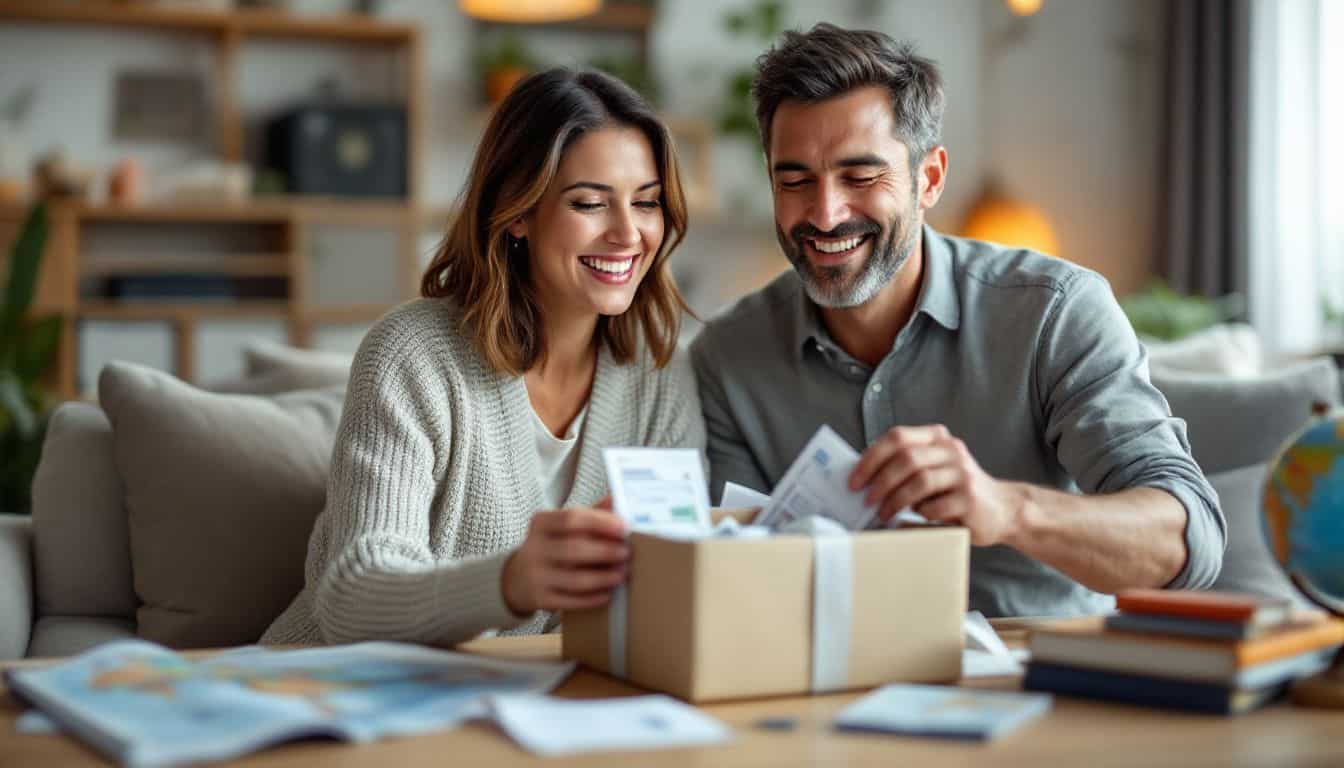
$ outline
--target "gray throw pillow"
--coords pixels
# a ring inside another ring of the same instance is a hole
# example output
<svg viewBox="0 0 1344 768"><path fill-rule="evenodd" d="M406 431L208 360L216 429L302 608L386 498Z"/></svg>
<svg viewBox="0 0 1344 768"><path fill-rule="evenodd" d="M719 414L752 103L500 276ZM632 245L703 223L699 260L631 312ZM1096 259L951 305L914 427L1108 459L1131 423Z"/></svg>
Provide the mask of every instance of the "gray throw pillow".
<svg viewBox="0 0 1344 768"><path fill-rule="evenodd" d="M173 647L207 647L253 643L303 586L307 543L313 522L323 507L330 456L343 399L341 388L289 393L272 398L208 393L151 368L116 362L104 367L99 379L99 400L112 424L114 456L125 487L135 591L143 604L136 613L140 636Z"/></svg>
<svg viewBox="0 0 1344 768"><path fill-rule="evenodd" d="M1174 415L1185 420L1194 457L1207 475L1267 462L1289 437L1311 420L1313 402L1322 402L1332 407L1340 404L1339 375L1331 358L1318 358L1251 379L1153 370L1152 382L1165 396Z"/></svg>
<svg viewBox="0 0 1344 768"><path fill-rule="evenodd" d="M1264 535L1261 520L1261 501L1268 465L1260 464L1209 476L1209 480L1217 492L1228 526L1228 540L1222 570L1212 589L1222 591L1244 592L1269 597L1287 598L1304 607L1309 604L1300 595L1273 556Z"/></svg>
<svg viewBox="0 0 1344 768"><path fill-rule="evenodd" d="M299 348L268 342L257 342L244 348L244 374L241 378L224 381L211 382L205 387L211 391L223 393L267 395L293 391L346 385L353 357L344 354Z"/></svg>

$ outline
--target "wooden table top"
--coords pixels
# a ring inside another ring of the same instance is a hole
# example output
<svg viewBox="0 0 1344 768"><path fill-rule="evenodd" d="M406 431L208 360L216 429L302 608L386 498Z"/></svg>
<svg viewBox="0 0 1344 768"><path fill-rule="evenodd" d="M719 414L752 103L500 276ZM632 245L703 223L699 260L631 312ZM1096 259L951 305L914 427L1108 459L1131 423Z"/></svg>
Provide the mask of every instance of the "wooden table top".
<svg viewBox="0 0 1344 768"><path fill-rule="evenodd" d="M1057 696L1050 714L992 743L970 743L921 738L843 733L830 729L832 715L862 693L806 697L794 697L715 704L702 708L736 729L736 741L722 746L641 752L595 753L566 758L537 758L522 750L491 724L474 723L432 735L356 745L334 742L308 742L267 749L232 764L271 768L317 765L327 768L350 766L504 766L538 764L561 766L905 766L931 768L942 766L1011 767L1133 765L1144 766L1344 766L1344 711L1305 709L1282 703L1251 714L1229 718L1123 706ZM57 735L16 735L13 722L22 710L14 698L0 687L0 767L102 765L99 756L75 740ZM484 639L465 644L459 650L512 659L558 660L558 635ZM617 697L645 693L609 677L581 668L555 692L566 698ZM754 724L766 717L796 717L799 726L788 732L762 730ZM969 686L1011 690L1020 688L1019 678L985 678L965 682ZM1011 646L1021 642L1021 633L999 626Z"/></svg>

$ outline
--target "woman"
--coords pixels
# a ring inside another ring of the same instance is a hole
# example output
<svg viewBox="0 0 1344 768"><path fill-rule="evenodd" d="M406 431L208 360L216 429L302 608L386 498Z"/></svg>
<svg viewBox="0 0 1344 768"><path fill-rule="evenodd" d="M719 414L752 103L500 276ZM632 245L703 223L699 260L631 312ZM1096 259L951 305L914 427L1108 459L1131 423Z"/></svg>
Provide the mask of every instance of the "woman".
<svg viewBox="0 0 1344 768"><path fill-rule="evenodd" d="M555 625L551 612L601 606L624 578L627 552L621 519L596 505L607 493L601 450L610 445L703 448L704 432L693 376L675 348L683 302L666 261L686 230L686 211L670 136L638 94L609 75L555 69L526 78L497 109L481 142L455 221L422 281L422 297L388 313L369 333L355 359L332 462L327 503L310 539L305 588L262 638L263 643L305 643L392 639L448 646L490 629L531 634Z"/></svg>

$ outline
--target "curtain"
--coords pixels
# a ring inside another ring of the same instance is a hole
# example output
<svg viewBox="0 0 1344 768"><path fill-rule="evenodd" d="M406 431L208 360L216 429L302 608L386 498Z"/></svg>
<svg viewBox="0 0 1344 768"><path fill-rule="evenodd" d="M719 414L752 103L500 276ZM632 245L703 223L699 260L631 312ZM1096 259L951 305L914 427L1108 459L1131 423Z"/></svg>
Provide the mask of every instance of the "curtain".
<svg viewBox="0 0 1344 768"><path fill-rule="evenodd" d="M1338 48L1344 29L1344 3L1337 0L1253 0L1251 81L1249 258L1250 262L1250 318L1270 353L1297 355L1344 349L1344 321L1334 315L1344 309L1344 152L1339 143L1344 135L1344 55Z"/></svg>
<svg viewBox="0 0 1344 768"><path fill-rule="evenodd" d="M1176 291L1214 297L1234 292L1245 294L1247 287L1248 150L1249 0L1169 0L1166 49L1166 148L1163 172L1166 182L1158 217L1159 272Z"/></svg>

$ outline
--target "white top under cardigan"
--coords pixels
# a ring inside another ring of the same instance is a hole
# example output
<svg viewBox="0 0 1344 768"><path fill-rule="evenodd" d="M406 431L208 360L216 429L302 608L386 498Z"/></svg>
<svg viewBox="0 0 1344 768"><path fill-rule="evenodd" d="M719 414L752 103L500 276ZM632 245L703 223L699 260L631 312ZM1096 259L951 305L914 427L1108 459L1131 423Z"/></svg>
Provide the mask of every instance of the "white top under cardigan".
<svg viewBox="0 0 1344 768"><path fill-rule="evenodd" d="M502 600L501 573L508 556L523 541L532 512L545 506L530 406L523 378L494 372L482 359L461 326L460 313L449 299L415 299L389 312L369 331L356 355L333 453L325 508L315 522L306 560L306 586L260 639L264 643L335 643L387 638L448 647L494 627L515 634L540 632L552 623L549 614L516 617ZM562 506L592 505L608 493L601 450L607 446L704 447L705 434L694 377L683 353L659 370L643 355L631 364L617 364L604 344L600 350L572 487Z"/></svg>
<svg viewBox="0 0 1344 768"><path fill-rule="evenodd" d="M570 424L562 437L556 437L532 407L533 425L539 462L539 482L543 490L544 509L560 508L572 489L579 453L578 449L582 425L587 409L586 403Z"/></svg>

